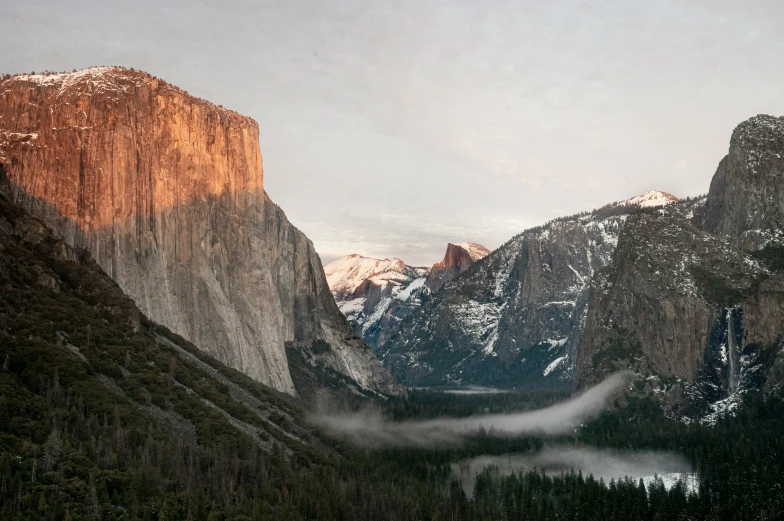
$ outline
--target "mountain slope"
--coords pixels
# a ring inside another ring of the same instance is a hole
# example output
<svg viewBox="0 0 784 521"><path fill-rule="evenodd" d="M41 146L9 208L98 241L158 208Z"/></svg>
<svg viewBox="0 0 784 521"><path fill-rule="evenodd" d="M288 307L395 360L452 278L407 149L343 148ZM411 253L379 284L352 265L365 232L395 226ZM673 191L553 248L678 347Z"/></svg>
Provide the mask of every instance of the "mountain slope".
<svg viewBox="0 0 784 521"><path fill-rule="evenodd" d="M672 412L713 421L721 414L738 406L746 392L762 388L765 394L780 393L784 374L784 285L784 248L778 240L782 235L780 199L784 148L784 126L779 119L760 115L745 122L733 132L729 154L720 163L703 208L696 206L693 213L659 212L630 219L624 227L612 263L594 278L585 329L578 350L577 390L587 387L608 373L623 368L633 368L640 382L638 391L660 397Z"/></svg>
<svg viewBox="0 0 784 521"><path fill-rule="evenodd" d="M159 518L160 512L175 519L207 519L209 515L232 515L255 508L275 518L283 505L274 498L287 467L289 472L330 458L334 451L306 426L301 406L291 398L265 386L205 355L184 339L150 321L92 259L86 250L73 250L42 223L8 200L12 192L2 183L3 171L0 167L0 386L0 476L0 518L29 519L20 513L35 509L37 519L132 519Z"/></svg>
<svg viewBox="0 0 784 521"><path fill-rule="evenodd" d="M440 290L443 285L452 280L490 252L486 247L473 243L453 244L449 242L444 258L430 268L419 268L409 266L399 259L376 259L353 254L338 259L325 266L325 271L330 288L341 311L347 318L356 333L376 350L380 349L395 332L400 322L422 303L422 299Z"/></svg>
<svg viewBox="0 0 784 521"><path fill-rule="evenodd" d="M282 211L265 196L257 122L192 96L142 72L115 67L98 67L69 74L16 76L0 82L0 162L5 164L14 189L14 200L44 221L71 246L88 249L98 263L148 315L225 363L281 391L296 394L288 365L285 342L293 342L308 350L314 341L325 341L334 347L331 368L354 379L369 391L395 392L397 388L368 350L356 345L350 328L337 309L327 287L319 259L307 237L289 223Z"/></svg>
<svg viewBox="0 0 784 521"><path fill-rule="evenodd" d="M401 323L395 335L379 352L380 358L395 376L410 385L484 385L514 387L570 387L575 360L574 353L582 327L590 279L594 273L609 263L617 241L618 234L628 214L638 210L637 205L607 205L594 213L560 219L518 235L447 285Z"/></svg>

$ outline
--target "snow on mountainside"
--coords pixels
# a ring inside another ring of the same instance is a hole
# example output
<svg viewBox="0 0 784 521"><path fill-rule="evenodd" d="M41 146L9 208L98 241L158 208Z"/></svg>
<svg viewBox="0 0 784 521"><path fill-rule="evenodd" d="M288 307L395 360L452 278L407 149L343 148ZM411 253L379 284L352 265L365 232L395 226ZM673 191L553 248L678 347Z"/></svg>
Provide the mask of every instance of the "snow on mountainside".
<svg viewBox="0 0 784 521"><path fill-rule="evenodd" d="M588 293L593 275L609 264L617 245L620 232L629 214L678 201L674 196L660 192L649 192L620 203L610 204L591 213L556 219L542 226L525 231L494 251L472 269L459 275L402 322L393 337L377 350L383 364L402 382L409 385L483 385L509 387L570 387L576 365L575 351L579 341L587 310Z"/></svg>
<svg viewBox="0 0 784 521"><path fill-rule="evenodd" d="M326 265L324 269L328 283L341 311L345 315L355 332L373 347L380 347L396 329L398 323L414 309L421 305L422 297L437 291L447 282L453 279L480 259L489 254L490 250L479 244L467 243L449 244L444 259L430 268L408 266L401 259L380 259L354 254L345 256Z"/></svg>
<svg viewBox="0 0 784 521"><path fill-rule="evenodd" d="M585 389L605 375L623 368L632 369L635 380L630 387L637 394L655 397L672 417L715 423L723 414L736 412L747 392L759 396L780 395L784 389L784 232L784 118L759 114L739 124L732 134L728 153L719 163L703 203L682 215L670 215L685 202L631 217L625 225L611 264L594 278L584 327L577 354L578 364L573 388Z"/></svg>
<svg viewBox="0 0 784 521"><path fill-rule="evenodd" d="M380 259L353 254L338 259L328 264L324 268L325 273L330 290L336 295L351 296L365 281L372 280L378 284L391 284L398 287L403 283L421 274L426 275L427 270L423 268L414 268L407 266L401 259Z"/></svg>
<svg viewBox="0 0 784 521"><path fill-rule="evenodd" d="M364 338L371 339L367 342L374 346L379 337L386 339L383 330L398 308L419 305L421 294L428 290L424 285L429 269L408 266L401 259L380 259L353 254L335 260L324 267L327 281L341 311L345 315L355 332Z"/></svg>
<svg viewBox="0 0 784 521"><path fill-rule="evenodd" d="M666 206L677 202L680 200L675 196L666 192L653 190L621 202L614 203L613 206L636 206L642 208L650 208Z"/></svg>

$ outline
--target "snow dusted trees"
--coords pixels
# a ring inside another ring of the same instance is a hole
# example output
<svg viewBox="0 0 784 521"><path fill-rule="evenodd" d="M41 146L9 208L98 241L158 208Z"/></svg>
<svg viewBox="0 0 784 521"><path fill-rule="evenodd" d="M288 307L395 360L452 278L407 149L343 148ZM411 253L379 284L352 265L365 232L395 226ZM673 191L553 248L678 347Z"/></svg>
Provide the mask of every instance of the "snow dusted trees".
<svg viewBox="0 0 784 521"><path fill-rule="evenodd" d="M62 453L62 443L59 430L56 423L53 429L43 447L43 454L40 463L41 468L44 472L48 472L54 469L57 461Z"/></svg>

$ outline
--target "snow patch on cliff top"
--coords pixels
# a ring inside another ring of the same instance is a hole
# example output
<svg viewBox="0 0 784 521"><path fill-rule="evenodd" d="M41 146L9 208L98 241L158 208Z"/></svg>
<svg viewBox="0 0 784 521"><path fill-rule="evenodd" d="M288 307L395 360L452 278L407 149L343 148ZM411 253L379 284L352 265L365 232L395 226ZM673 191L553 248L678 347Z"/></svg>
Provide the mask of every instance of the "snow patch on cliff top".
<svg viewBox="0 0 784 521"><path fill-rule="evenodd" d="M92 67L79 70L69 73L23 74L15 77L17 80L33 82L43 86L59 85L63 83L63 86L72 84L83 79L95 79L103 77L108 71L119 71L123 70L117 67L100 66L98 67Z"/></svg>
<svg viewBox="0 0 784 521"><path fill-rule="evenodd" d="M472 260L475 261L485 257L491 253L491 250L479 244L475 243L467 242L462 242L464 243L454 244L468 252Z"/></svg>
<svg viewBox="0 0 784 521"><path fill-rule="evenodd" d="M58 99L75 88L84 87L78 90L78 94L95 95L106 93L126 94L135 87L137 88L157 82L171 90L178 92L194 100L226 113L241 117L246 120L252 125L258 125L253 119L238 113L232 110L203 99L193 96L186 91L152 75L143 71L119 66L96 66L69 72L46 72L39 74L21 74L10 77L6 82L21 82L30 83L43 87L54 87L58 89L55 95Z"/></svg>

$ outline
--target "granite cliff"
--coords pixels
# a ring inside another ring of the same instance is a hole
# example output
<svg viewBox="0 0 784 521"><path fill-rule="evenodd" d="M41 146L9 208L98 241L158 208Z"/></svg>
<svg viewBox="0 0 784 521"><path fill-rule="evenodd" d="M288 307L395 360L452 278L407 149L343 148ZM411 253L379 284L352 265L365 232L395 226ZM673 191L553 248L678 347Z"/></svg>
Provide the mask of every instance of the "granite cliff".
<svg viewBox="0 0 784 521"><path fill-rule="evenodd" d="M636 391L658 397L671 412L710 421L739 406L745 393L760 389L766 394L780 392L784 378L784 296L782 283L784 266L783 227L784 119L759 115L739 125L733 133L728 154L720 163L706 198L684 205L677 205L629 219L623 229L612 262L592 280L585 328L577 353L576 389L582 389L614 370L631 367L638 376Z"/></svg>
<svg viewBox="0 0 784 521"><path fill-rule="evenodd" d="M490 254L490 250L481 245L473 243L465 243L457 244L449 243L444 258L430 268L426 281L427 286L431 292L435 292L462 273L468 270L474 263Z"/></svg>
<svg viewBox="0 0 784 521"><path fill-rule="evenodd" d="M711 182L705 211L701 221L702 228L710 233L729 236L742 247L749 249L759 249L772 242L784 242L784 117L759 115L740 124L732 134L728 154L721 161Z"/></svg>
<svg viewBox="0 0 784 521"><path fill-rule="evenodd" d="M334 261L325 266L327 281L340 309L349 321L356 334L360 336L377 351L383 347L403 320L427 298L438 291L448 282L467 270L476 262L490 253L486 247L473 243L449 244L444 258L430 268L409 266L399 259L377 259L356 254L348 255Z"/></svg>
<svg viewBox="0 0 784 521"><path fill-rule="evenodd" d="M307 237L289 223L284 214L265 194L257 124L251 119L199 99L145 73L117 67L99 67L66 74L15 76L0 83L0 161L5 165L16 202L42 220L71 246L87 248L102 267L150 318L166 326L226 364L281 391L296 394L288 365L285 342L296 342L304 350L317 340L330 344L332 357L321 362L371 391L394 392L397 388L369 350L357 345L349 325L340 314L328 290L319 259Z"/></svg>
<svg viewBox="0 0 784 521"><path fill-rule="evenodd" d="M610 262L620 229L629 214L638 210L642 202L659 201L665 205L673 201L659 192L650 192L648 197L608 205L596 211L558 219L519 234L451 281L402 321L395 334L378 352L384 364L396 377L412 385L482 385L512 387L570 387L575 361L574 353L581 331L591 276Z"/></svg>

